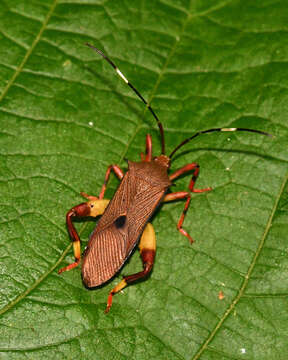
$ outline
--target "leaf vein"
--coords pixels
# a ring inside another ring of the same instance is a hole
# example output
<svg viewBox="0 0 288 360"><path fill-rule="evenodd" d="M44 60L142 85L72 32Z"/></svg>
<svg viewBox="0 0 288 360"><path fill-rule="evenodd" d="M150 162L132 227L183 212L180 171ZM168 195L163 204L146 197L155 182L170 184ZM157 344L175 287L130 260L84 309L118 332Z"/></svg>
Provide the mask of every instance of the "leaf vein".
<svg viewBox="0 0 288 360"><path fill-rule="evenodd" d="M202 354L211 342L225 321L232 312L242 297L247 286L252 272L256 264L258 258L263 248L266 239L270 230L275 213L288 180L288 175L287 173L280 187L278 195L275 200L275 202L271 212L271 216L269 218L265 229L262 237L260 241L257 249L249 267L244 280L240 289L238 293L220 320L211 332L208 338L204 342L196 354L193 358L193 360L199 359Z"/></svg>
<svg viewBox="0 0 288 360"><path fill-rule="evenodd" d="M54 0L47 14L46 18L45 18L39 31L32 44L28 49L22 61L18 67L16 69L14 73L8 82L0 96L0 102L2 101L11 87L14 83L17 77L18 77L33 51L40 40L41 37L54 11L57 4L57 0Z"/></svg>

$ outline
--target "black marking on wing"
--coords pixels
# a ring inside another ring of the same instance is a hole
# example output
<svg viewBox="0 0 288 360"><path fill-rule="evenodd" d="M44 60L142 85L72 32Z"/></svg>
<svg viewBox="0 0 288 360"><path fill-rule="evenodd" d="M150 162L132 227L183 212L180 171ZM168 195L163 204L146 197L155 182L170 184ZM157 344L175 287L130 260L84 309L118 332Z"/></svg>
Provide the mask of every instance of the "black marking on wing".
<svg viewBox="0 0 288 360"><path fill-rule="evenodd" d="M122 215L118 217L115 221L115 225L117 229L123 228L125 226L126 220L127 219L126 215Z"/></svg>

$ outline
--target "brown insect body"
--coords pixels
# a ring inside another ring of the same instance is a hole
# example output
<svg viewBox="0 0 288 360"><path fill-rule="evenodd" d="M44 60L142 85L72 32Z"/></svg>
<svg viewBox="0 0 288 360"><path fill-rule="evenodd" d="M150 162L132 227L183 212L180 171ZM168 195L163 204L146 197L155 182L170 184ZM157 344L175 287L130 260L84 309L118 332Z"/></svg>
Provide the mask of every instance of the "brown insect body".
<svg viewBox="0 0 288 360"><path fill-rule="evenodd" d="M146 161L136 162L128 161L128 169L113 197L99 221L91 236L83 258L82 267L82 275L83 281L87 287L95 287L101 285L111 279L120 269L128 258L135 246L136 246L146 224L160 203L167 190L171 184L167 172L169 164L168 157L159 157L154 159L150 162Z"/></svg>
<svg viewBox="0 0 288 360"><path fill-rule="evenodd" d="M168 176L168 171L172 157L183 146L200 135L215 132L228 132L243 131L272 136L265 132L253 129L241 128L214 128L198 132L183 141L166 157L165 152L165 143L163 126L151 107L137 90L126 78L111 60L100 50L87 43L87 45L103 57L114 69L121 78L145 104L158 124L161 138L161 156L152 158L152 140L150 135L146 135L146 155L141 154L141 162L134 162L128 161L128 170L125 174L117 165L110 165L106 172L105 181L98 197L81 193L88 201L71 208L66 215L67 228L73 243L75 261L71 264L60 269L59 273L70 270L79 265L81 257L80 238L73 224L73 219L77 218L102 216L91 236L84 254L82 265L82 275L83 281L87 287L94 287L102 285L113 277L118 272L130 255L135 246L139 243L139 248L144 270L134 274L126 276L108 294L106 312L110 311L113 296L128 285L147 276L152 271L156 250L156 238L154 228L148 221L160 203L178 200L185 200L185 205L177 225L177 230L193 244L193 239L182 226L191 201L191 193L201 193L212 190L211 188L195 189L195 183L199 174L199 165L195 162L186 165ZM112 200L104 199L105 190L112 170L121 181L120 185L116 191ZM189 183L187 191L167 192L173 181L183 175L190 174L193 173Z"/></svg>

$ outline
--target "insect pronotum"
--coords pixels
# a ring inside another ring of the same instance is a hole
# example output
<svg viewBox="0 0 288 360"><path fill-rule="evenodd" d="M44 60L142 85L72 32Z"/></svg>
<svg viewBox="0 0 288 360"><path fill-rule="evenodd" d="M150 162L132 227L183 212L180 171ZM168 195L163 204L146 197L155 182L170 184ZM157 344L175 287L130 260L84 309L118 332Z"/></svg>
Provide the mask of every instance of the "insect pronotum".
<svg viewBox="0 0 288 360"><path fill-rule="evenodd" d="M143 271L124 277L122 281L111 290L108 296L106 312L111 308L113 295L137 280L145 277L151 272L154 262L156 247L156 239L153 227L149 220L160 203L178 200L185 200L184 209L177 224L177 229L193 244L193 239L182 226L191 201L191 193L199 193L211 190L211 188L195 189L195 183L199 174L199 165L195 162L188 164L169 175L168 173L172 158L181 147L200 135L215 132L231 132L240 131L251 132L268 136L272 136L264 131L244 128L216 128L200 131L183 141L167 156L165 150L164 130L162 125L152 108L138 91L108 57L102 51L87 43L85 44L102 56L114 69L120 78L131 88L147 107L158 124L161 140L161 155L152 157L152 139L150 135L146 134L146 154L141 153L141 161L137 162L128 161L128 169L125 174L117 165L110 165L107 169L103 186L98 197L81 193L88 201L73 207L66 215L67 228L73 243L75 262L59 270L59 273L72 269L80 263L81 253L79 236L73 224L72 220L76 218L89 217L95 217L102 215L91 236L83 256L82 267L82 278L84 283L88 288L100 286L110 280L121 268L138 242L143 265ZM168 192L172 182L181 176L193 172L187 191L173 192ZM113 200L104 199L104 193L112 170L121 182L112 199Z"/></svg>

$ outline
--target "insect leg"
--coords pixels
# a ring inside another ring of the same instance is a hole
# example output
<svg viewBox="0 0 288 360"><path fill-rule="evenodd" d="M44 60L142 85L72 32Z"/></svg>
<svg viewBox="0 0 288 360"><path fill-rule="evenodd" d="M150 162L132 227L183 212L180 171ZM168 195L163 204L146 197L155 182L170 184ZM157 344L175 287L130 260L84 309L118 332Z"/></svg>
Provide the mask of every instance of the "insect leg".
<svg viewBox="0 0 288 360"><path fill-rule="evenodd" d="M194 241L190 235L182 227L183 223L191 201L191 197L189 192L176 192L174 193L170 193L165 196L163 201L166 202L182 199L186 199L185 206L180 218L177 224L177 228L182 235L186 236L192 244ZM172 174L170 175L169 179L172 181L180 176L194 170L194 174L193 174L189 184L189 188L190 192L200 193L212 190L211 188L199 189L194 189L195 183L199 174L199 165L196 163L191 163L181 168Z"/></svg>
<svg viewBox="0 0 288 360"><path fill-rule="evenodd" d="M122 179L124 175L123 170L122 172L121 168L116 165L110 165L107 170L105 176L104 184L103 185L100 192L99 197L100 200L104 198L104 196L106 189L108 181L110 176L111 170L113 170L115 174L118 178L119 180L123 180Z"/></svg>
<svg viewBox="0 0 288 360"><path fill-rule="evenodd" d="M194 186L198 176L199 175L200 167L197 163L190 163L192 164L187 164L187 165L181 168L169 176L169 179L172 181L182 175L194 170L194 173L190 181L189 185L189 189L191 192L200 193L212 190L212 188L211 187L203 189L194 189Z"/></svg>
<svg viewBox="0 0 288 360"><path fill-rule="evenodd" d="M80 192L80 195L89 200L98 200L99 198L99 197L91 195L88 195L88 194L84 192Z"/></svg>
<svg viewBox="0 0 288 360"><path fill-rule="evenodd" d="M119 179L120 180L123 178L124 174L122 170L116 165L110 165L107 170L105 176L105 180L101 190L100 193L99 197L91 195L88 195L88 194L84 192L80 192L80 195L84 197L89 200L96 200L101 199L105 196L104 195L107 185L107 183L109 179L111 170L113 170L116 175ZM104 187L104 191L103 189Z"/></svg>
<svg viewBox="0 0 288 360"><path fill-rule="evenodd" d="M177 228L181 234L182 234L188 238L191 244L195 241L193 239L182 227L186 213L187 213L190 204L191 198L191 196L189 192L173 192L175 193L170 193L165 196L163 200L165 202L167 202L182 199L186 199L184 209L179 220L177 224Z"/></svg>
<svg viewBox="0 0 288 360"><path fill-rule="evenodd" d="M97 200L91 200L87 202L77 205L67 212L66 217L66 222L68 230L70 237L73 242L73 246L75 261L67 266L62 268L58 272L59 274L65 271L70 270L77 266L79 264L81 256L80 239L78 234L73 224L72 220L76 218L88 217L88 216L92 217L96 217L102 215L110 200L105 199Z"/></svg>
<svg viewBox="0 0 288 360"><path fill-rule="evenodd" d="M112 305L113 295L120 291L128 285L134 282L139 279L146 277L151 271L153 266L156 250L156 238L153 226L149 223L147 223L140 240L139 247L143 265L143 271L133 274L129 276L125 276L119 284L117 284L109 294L107 301L107 306L105 312L108 313Z"/></svg>
<svg viewBox="0 0 288 360"><path fill-rule="evenodd" d="M145 161L148 162L152 161L152 139L150 134L147 134L146 137L146 153L145 158L143 153L141 153L141 161Z"/></svg>
<svg viewBox="0 0 288 360"><path fill-rule="evenodd" d="M89 200L88 202L79 204L79 205L72 208L66 215L66 222L69 234L73 242L73 247L75 259L75 262L63 268L58 271L59 274L65 271L70 270L77 266L80 262L81 254L80 243L80 239L78 234L73 224L72 220L76 218L89 217L96 217L102 215L109 202L107 199L103 199L109 177L112 169L117 177L121 180L124 175L122 170L116 165L110 165L106 171L105 180L100 193L99 197L89 195L81 191L81 195Z"/></svg>

